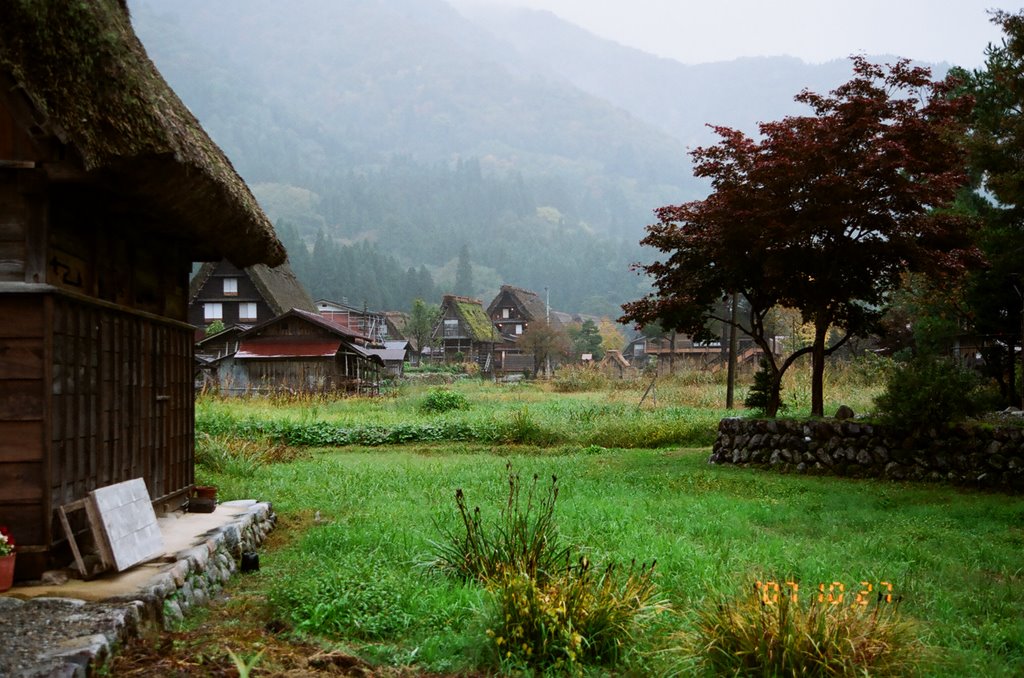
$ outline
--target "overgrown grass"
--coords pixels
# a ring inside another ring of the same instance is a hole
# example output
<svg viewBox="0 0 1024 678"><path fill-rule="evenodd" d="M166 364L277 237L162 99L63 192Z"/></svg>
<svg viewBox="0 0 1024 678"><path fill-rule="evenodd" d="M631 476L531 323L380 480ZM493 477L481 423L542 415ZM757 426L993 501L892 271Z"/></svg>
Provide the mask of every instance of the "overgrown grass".
<svg viewBox="0 0 1024 678"><path fill-rule="evenodd" d="M462 443L313 450L309 458L261 466L252 475L200 469L203 480L218 484L223 499L254 497L271 500L284 518L320 514L322 519L281 548L263 555L260 578L282 623L299 633L323 636L370 661L442 673L486 666L485 652L494 645L480 616L490 603L480 588L421 567L431 556L437 516L448 515L456 487L477 498L493 492L509 460L524 476L559 477L559 530L569 543L584 546L591 562L628 562L633 559L659 562L653 581L674 610L624 660L623 672L647 675L693 675L701 668L680 638L696 632L702 611L719 600L740 595L754 579L800 582L802 592L839 581L852 591L863 581L891 583L931 660L918 670L936 676L1012 676L1024 674L1024 570L1020 556L1024 541L1024 499L944 487L769 474L747 469L708 467L706 449L691 451ZM482 503L483 519L491 520L499 510ZM530 402L531 415L544 403Z"/></svg>
<svg viewBox="0 0 1024 678"><path fill-rule="evenodd" d="M348 399L331 402L276 398L235 400L201 397L196 406L196 430L212 435L249 439L270 439L294 446L368 446L439 442L513 443L547 445L571 444L634 448L673 445L710 445L714 440L719 419L729 413L725 410L701 409L676 404L663 398L657 406L639 406L640 394L625 390L601 394L554 395L541 385L500 386L473 381L430 391L410 385L399 397L374 399ZM459 407L446 411L430 406L423 412L422 404L440 399Z"/></svg>

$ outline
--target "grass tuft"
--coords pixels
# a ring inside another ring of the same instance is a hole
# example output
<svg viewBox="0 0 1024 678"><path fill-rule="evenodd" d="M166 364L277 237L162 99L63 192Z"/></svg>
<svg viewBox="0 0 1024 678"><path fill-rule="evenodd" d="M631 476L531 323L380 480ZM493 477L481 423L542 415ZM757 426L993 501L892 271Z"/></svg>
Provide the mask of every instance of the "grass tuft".
<svg viewBox="0 0 1024 678"><path fill-rule="evenodd" d="M921 656L921 647L913 624L899 616L899 599L888 603L881 593L872 603L865 599L850 604L829 602L822 596L814 597L808 605L802 605L796 596L751 587L752 592L736 600L713 603L699 614L695 653L709 672L718 675L773 676L791 675L810 676L898 676L913 675Z"/></svg>

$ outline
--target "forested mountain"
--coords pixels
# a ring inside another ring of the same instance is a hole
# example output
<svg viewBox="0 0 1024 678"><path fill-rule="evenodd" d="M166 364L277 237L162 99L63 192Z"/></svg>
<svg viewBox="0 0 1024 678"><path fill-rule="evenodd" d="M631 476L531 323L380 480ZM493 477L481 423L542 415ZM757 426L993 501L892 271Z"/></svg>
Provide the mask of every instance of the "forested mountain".
<svg viewBox="0 0 1024 678"><path fill-rule="evenodd" d="M785 102L824 71L793 61L750 60L691 68L602 41L545 14L530 13L503 19L470 13L471 20L441 0L131 0L133 22L154 62L247 180L288 244L295 270L314 296L340 297L379 308L408 308L410 290L452 290L457 253L466 246L473 266L474 294L488 299L502 282L551 291L552 304L565 310L616 314L620 302L640 296L643 283L628 268L643 255L637 242L655 207L702 196L704 188L690 176L685 144L702 138L704 120L744 126L734 111L765 119L779 114L740 95L765 78L764 69L779 71L776 100ZM845 65L835 75L821 90L846 78Z"/></svg>

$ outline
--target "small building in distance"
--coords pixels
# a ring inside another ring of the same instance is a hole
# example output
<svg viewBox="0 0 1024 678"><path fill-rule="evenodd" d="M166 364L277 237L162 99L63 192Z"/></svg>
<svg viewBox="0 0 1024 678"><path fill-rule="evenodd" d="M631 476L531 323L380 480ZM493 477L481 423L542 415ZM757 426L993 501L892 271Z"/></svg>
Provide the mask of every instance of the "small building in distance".
<svg viewBox="0 0 1024 678"><path fill-rule="evenodd" d="M534 292L511 285L502 285L499 292L487 307L487 314L502 337L503 344L514 345L517 339L525 333L531 322L548 319L553 324L562 324L557 316L550 314L544 301Z"/></svg>
<svg viewBox="0 0 1024 678"><path fill-rule="evenodd" d="M431 337L432 346L438 347L445 362L471 361L477 363L483 371L489 372L492 367L494 347L500 341L500 337L484 309L480 300L456 295L444 295L440 309L440 316Z"/></svg>
<svg viewBox="0 0 1024 678"><path fill-rule="evenodd" d="M237 350L212 361L216 374L216 386L223 395L284 392L377 394L385 358L370 346L368 337L324 318L318 314L294 308L237 335Z"/></svg>
<svg viewBox="0 0 1024 678"><path fill-rule="evenodd" d="M306 290L296 277L287 261L273 268L260 264L241 269L225 259L218 262L205 262L191 278L189 294L189 322L198 328L197 340L204 338L204 328L219 320L227 328L238 325L244 329L278 316L294 308L310 312L317 312L317 307Z"/></svg>

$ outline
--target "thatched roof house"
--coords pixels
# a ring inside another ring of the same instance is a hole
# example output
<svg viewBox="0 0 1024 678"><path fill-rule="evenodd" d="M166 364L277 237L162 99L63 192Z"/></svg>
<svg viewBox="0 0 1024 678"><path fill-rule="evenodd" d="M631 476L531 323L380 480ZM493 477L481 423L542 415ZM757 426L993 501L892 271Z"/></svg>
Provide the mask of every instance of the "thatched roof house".
<svg viewBox="0 0 1024 678"><path fill-rule="evenodd" d="M512 345L528 328L531 322L548 322L554 326L559 326L563 323L554 312L550 312L545 301L534 292L505 283L487 308L487 313L507 344Z"/></svg>
<svg viewBox="0 0 1024 678"><path fill-rule="evenodd" d="M222 151L213 143L192 114L157 72L131 27L128 10L123 0L90 0L86 2L5 0L0 6L0 86L10 111L22 124L31 144L44 156L21 160L36 160L52 180L81 179L113 189L126 204L123 211L139 211L148 215L147 228L157 229L192 243L194 260L220 259L226 252L236 265L281 264L286 255L265 215Z"/></svg>
<svg viewBox="0 0 1024 678"><path fill-rule="evenodd" d="M193 484L193 327L187 323L188 279L192 261L228 259L240 266L282 264L286 255L269 222L230 163L156 71L133 32L125 4L118 0L5 0L0 3L0 479L0 523L10 526L19 545L16 578L32 577L69 561L67 544L56 516L57 508L86 497L91 490L141 476L158 509L180 506Z"/></svg>
<svg viewBox="0 0 1024 678"><path fill-rule="evenodd" d="M316 313L318 308L287 262L272 268L260 263L240 270L228 260L204 263L192 277L189 290L189 322L198 328L205 328L218 319L226 326L238 325L249 326L271 319L294 308Z"/></svg>
<svg viewBox="0 0 1024 678"><path fill-rule="evenodd" d="M454 295L444 295L440 309L439 319L432 333L432 344L441 348L445 362L468 360L479 362L482 367L487 368L494 346L501 339L478 299Z"/></svg>

